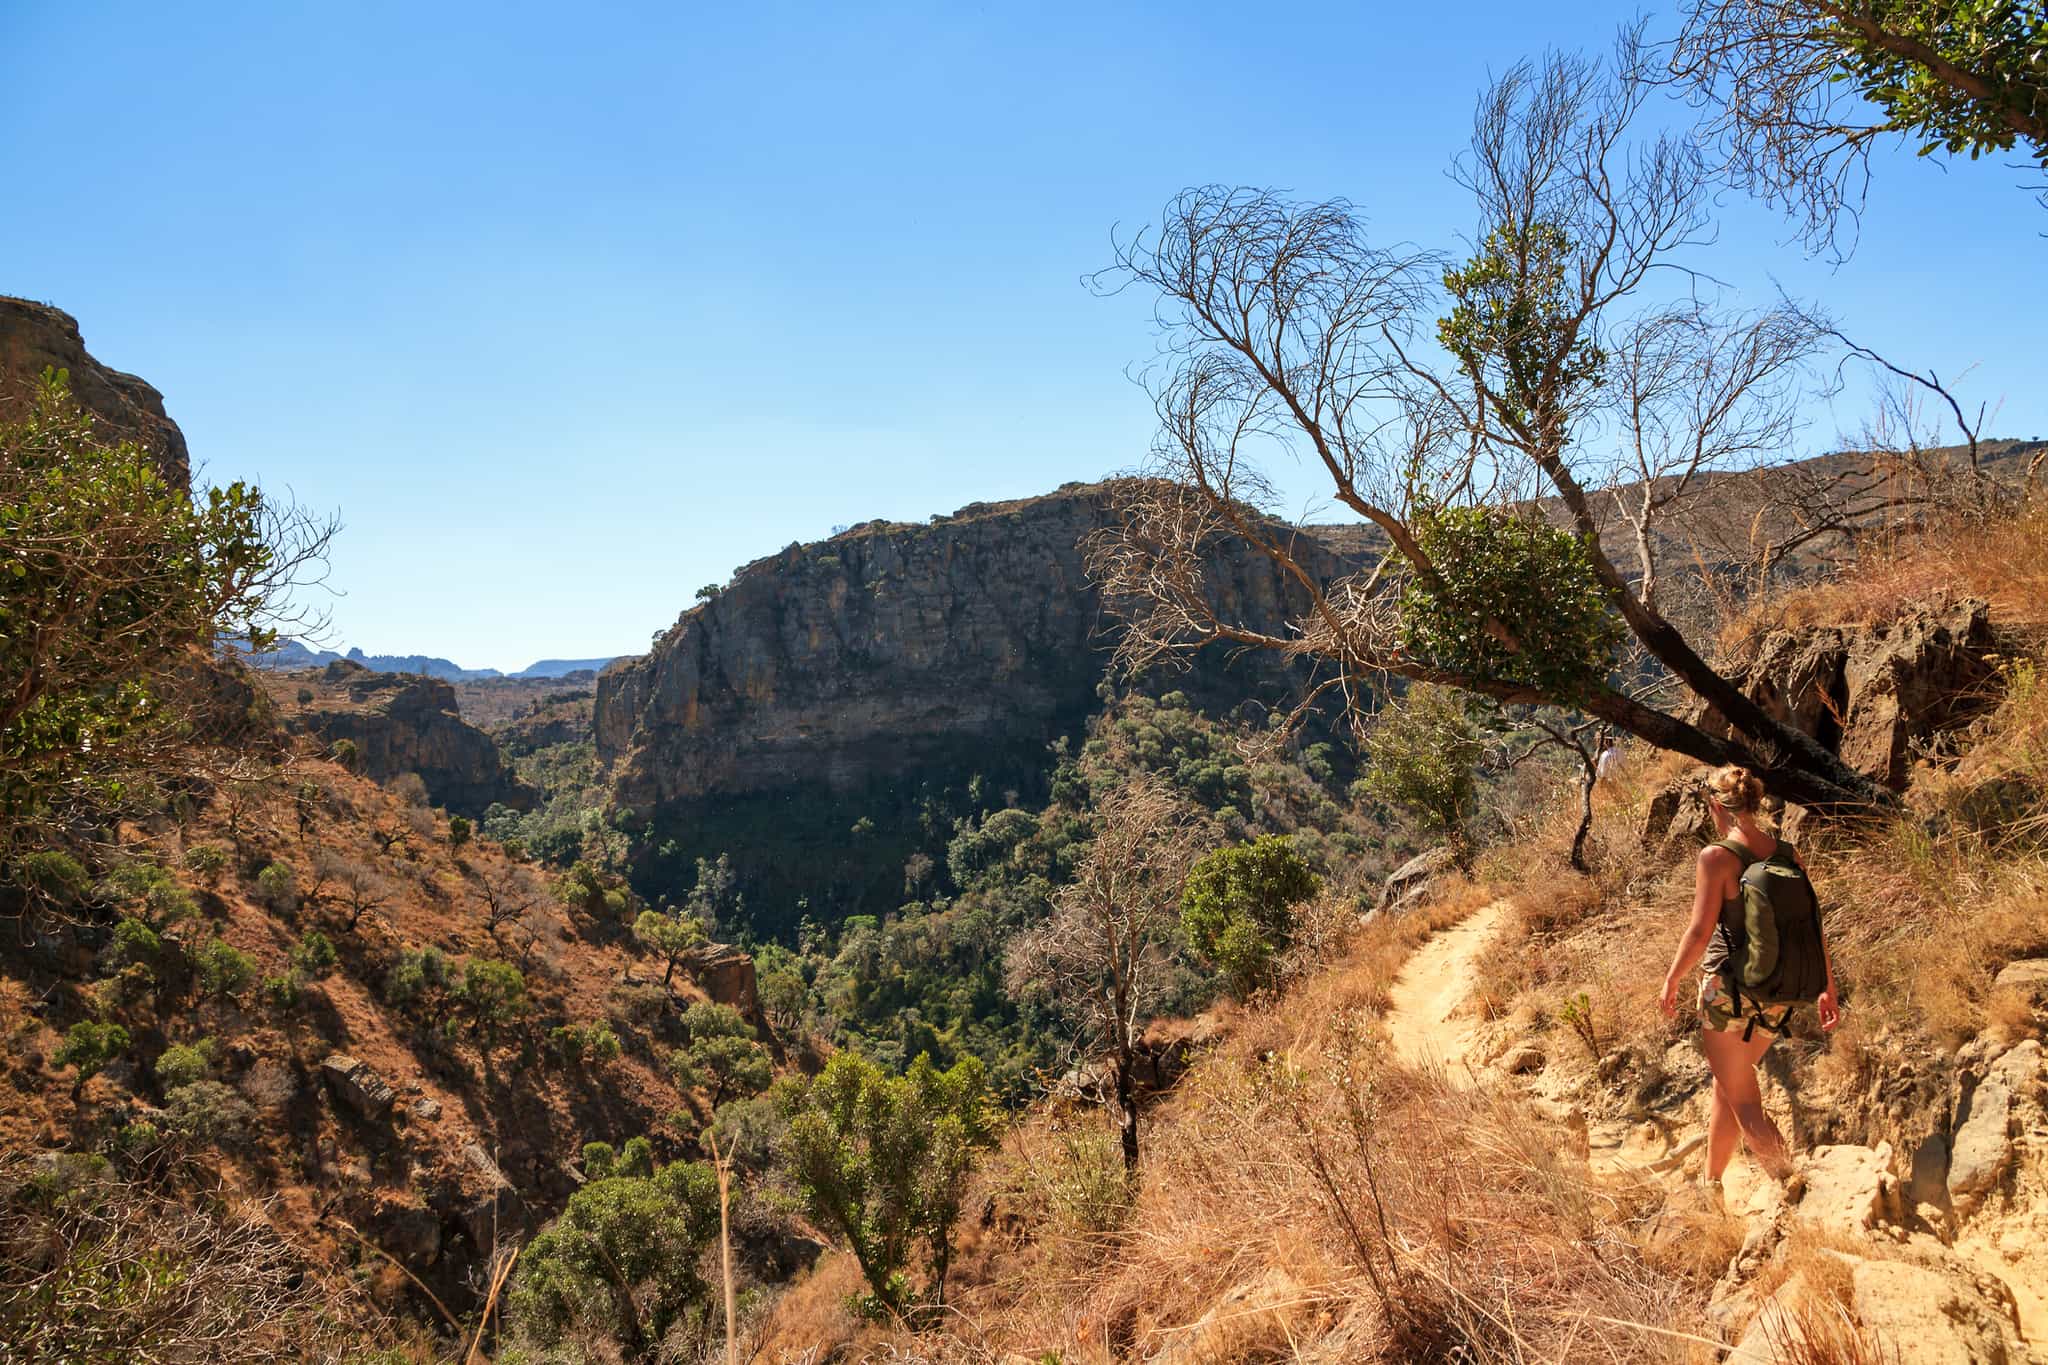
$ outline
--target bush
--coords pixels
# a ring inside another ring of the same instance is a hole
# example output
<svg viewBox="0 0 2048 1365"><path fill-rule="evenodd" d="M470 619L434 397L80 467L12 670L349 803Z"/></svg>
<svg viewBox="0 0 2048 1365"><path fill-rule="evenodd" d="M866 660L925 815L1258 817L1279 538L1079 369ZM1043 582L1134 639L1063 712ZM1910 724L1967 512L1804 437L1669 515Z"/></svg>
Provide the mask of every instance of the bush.
<svg viewBox="0 0 2048 1365"><path fill-rule="evenodd" d="M90 1078L127 1051L131 1041L128 1031L122 1025L88 1020L73 1024L50 1061L55 1068L76 1067L74 1091L81 1089Z"/></svg>
<svg viewBox="0 0 2048 1365"><path fill-rule="evenodd" d="M420 949L402 951L386 974L383 986L384 997L388 1003L401 1007L415 1003L430 990L445 988L450 980L446 959L439 949L429 946Z"/></svg>
<svg viewBox="0 0 2048 1365"><path fill-rule="evenodd" d="M330 758L339 765L352 771L358 767L360 760L360 750L353 740L342 738L334 741L329 750Z"/></svg>
<svg viewBox="0 0 2048 1365"><path fill-rule="evenodd" d="M154 863L137 861L123 865L110 876L105 889L112 898L134 908L139 918L159 932L173 924L197 914L197 909L189 891L164 868Z"/></svg>
<svg viewBox="0 0 2048 1365"><path fill-rule="evenodd" d="M139 965L154 969L160 960L163 950L163 941L160 935L141 920L125 916L116 925L107 953L108 964L117 969L131 965Z"/></svg>
<svg viewBox="0 0 2048 1365"><path fill-rule="evenodd" d="M296 1007L300 1001L305 980L296 972L266 975L260 984L259 991L265 1000L278 1009L288 1010Z"/></svg>
<svg viewBox="0 0 2048 1365"><path fill-rule="evenodd" d="M236 1144L248 1135L254 1116L251 1106L230 1087L217 1081L199 1080L166 1092L167 1127L171 1133L191 1143Z"/></svg>
<svg viewBox="0 0 2048 1365"><path fill-rule="evenodd" d="M690 1035L689 1045L672 1056L670 1065L679 1085L688 1088L707 1086L712 1090L710 1102L714 1110L726 1099L753 1095L766 1088L773 1076L771 1058L752 1027L738 1011L721 1004L702 1002L691 1005L684 1013L683 1022Z"/></svg>
<svg viewBox="0 0 2048 1365"><path fill-rule="evenodd" d="M1270 981L1272 959L1292 943L1293 907L1317 895L1321 883L1287 837L1266 836L1247 844L1217 850L1195 863L1183 890L1180 912L1182 931L1192 951L1220 967L1234 993L1244 995Z"/></svg>
<svg viewBox="0 0 2048 1365"><path fill-rule="evenodd" d="M406 772L397 775L390 780L387 789L409 806L425 807L431 799L429 791L422 777L416 772Z"/></svg>
<svg viewBox="0 0 2048 1365"><path fill-rule="evenodd" d="M512 964L492 959L472 959L466 965L461 983L456 992L458 1000L471 1019L473 1031L488 1041L523 1014L528 1004L524 975Z"/></svg>
<svg viewBox="0 0 2048 1365"><path fill-rule="evenodd" d="M460 849L470 842L473 834L473 823L466 817L458 814L449 817L447 837L451 848Z"/></svg>
<svg viewBox="0 0 2048 1365"><path fill-rule="evenodd" d="M186 869L210 884L216 883L229 864L229 851L217 844L199 844L186 849L183 861Z"/></svg>
<svg viewBox="0 0 2048 1365"><path fill-rule="evenodd" d="M256 881L256 898L258 902L276 911L287 912L295 908L300 901L296 874L289 864L280 860L266 865L258 874Z"/></svg>
<svg viewBox="0 0 2048 1365"><path fill-rule="evenodd" d="M333 969L338 961L338 954L330 938L316 930L308 930L290 952L290 965L294 974L306 979L317 979Z"/></svg>
<svg viewBox="0 0 2048 1365"><path fill-rule="evenodd" d="M571 1196L561 1216L535 1236L522 1253L507 1302L512 1334L524 1344L546 1350L575 1336L617 1340L631 1359L651 1358L650 1343L669 1343L681 1332L702 1341L707 1335L711 1291L697 1269L721 1226L716 1173L702 1163L673 1163L648 1176L611 1176L594 1180Z"/></svg>
<svg viewBox="0 0 2048 1365"><path fill-rule="evenodd" d="M1364 780L1372 794L1384 802L1410 811L1426 829L1459 838L1469 820L1476 792L1475 769L1484 751L1484 742L1459 693L1453 688L1418 684L1381 710L1372 730L1370 762Z"/></svg>
<svg viewBox="0 0 2048 1365"><path fill-rule="evenodd" d="M791 1091L787 1152L791 1174L810 1215L846 1236L877 1304L901 1314L912 1296L905 1272L913 1246L922 1239L928 1248L930 1298L942 1303L952 1240L975 1150L994 1145L998 1120L989 1098L984 1065L971 1055L941 1073L924 1053L898 1078L856 1053L840 1052L809 1085Z"/></svg>
<svg viewBox="0 0 2048 1365"><path fill-rule="evenodd" d="M154 1071L160 1085L166 1092L207 1079L219 1048L212 1038L203 1038L192 1044L174 1044L166 1048L156 1061Z"/></svg>
<svg viewBox="0 0 2048 1365"><path fill-rule="evenodd" d="M296 702L302 706L310 704L315 700L315 692L309 687L302 686L296 690Z"/></svg>
<svg viewBox="0 0 2048 1365"><path fill-rule="evenodd" d="M570 1062L589 1061L599 1063L617 1060L622 1054L622 1044L608 1023L597 1022L587 1025L558 1027L550 1031L549 1042L564 1060Z"/></svg>
<svg viewBox="0 0 2048 1365"><path fill-rule="evenodd" d="M236 996L255 976L255 964L250 957L219 938L214 938L193 954L193 968L203 995L226 999Z"/></svg>
<svg viewBox="0 0 2048 1365"><path fill-rule="evenodd" d="M90 877L78 860L61 851L45 850L24 855L11 867L11 880L35 896L61 904L71 903L81 899L90 887Z"/></svg>

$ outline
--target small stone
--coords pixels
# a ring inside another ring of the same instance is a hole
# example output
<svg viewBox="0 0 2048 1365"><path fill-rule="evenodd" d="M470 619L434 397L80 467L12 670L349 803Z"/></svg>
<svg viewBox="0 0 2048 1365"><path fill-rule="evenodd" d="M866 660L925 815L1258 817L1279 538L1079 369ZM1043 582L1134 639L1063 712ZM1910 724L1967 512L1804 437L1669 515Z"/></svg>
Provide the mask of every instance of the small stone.
<svg viewBox="0 0 2048 1365"><path fill-rule="evenodd" d="M430 1097L421 1097L410 1106L410 1113L416 1119L423 1121L433 1121L440 1118L442 1111L441 1103Z"/></svg>
<svg viewBox="0 0 2048 1365"><path fill-rule="evenodd" d="M1506 1053L1501 1062L1502 1068L1511 1074L1520 1075L1541 1071L1546 1062L1546 1058L1540 1049L1530 1044L1524 1044Z"/></svg>

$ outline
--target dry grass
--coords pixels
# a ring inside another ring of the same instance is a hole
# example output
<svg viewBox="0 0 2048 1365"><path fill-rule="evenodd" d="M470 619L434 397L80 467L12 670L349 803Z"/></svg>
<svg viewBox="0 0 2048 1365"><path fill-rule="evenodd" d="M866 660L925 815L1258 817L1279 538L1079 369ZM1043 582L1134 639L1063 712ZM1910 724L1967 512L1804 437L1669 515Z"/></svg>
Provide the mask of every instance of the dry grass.
<svg viewBox="0 0 2048 1365"><path fill-rule="evenodd" d="M2048 626L2048 558L2040 550L2048 541L2048 503L2040 503L2017 517L1985 524L1892 530L1866 542L1853 571L1827 583L1761 597L1731 616L1720 636L1725 651L1771 629L1815 624L1874 625L1892 618L1901 602L1953 600L1957 596L1977 596L1989 601L1995 619L2009 629L2031 632Z"/></svg>

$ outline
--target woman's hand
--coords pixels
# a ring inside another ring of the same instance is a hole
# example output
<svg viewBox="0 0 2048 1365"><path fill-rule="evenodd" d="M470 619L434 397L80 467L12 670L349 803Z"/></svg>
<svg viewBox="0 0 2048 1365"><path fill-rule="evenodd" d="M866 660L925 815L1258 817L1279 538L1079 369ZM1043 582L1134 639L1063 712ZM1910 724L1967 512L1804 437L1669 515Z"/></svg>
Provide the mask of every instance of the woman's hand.
<svg viewBox="0 0 2048 1365"><path fill-rule="evenodd" d="M1660 1004L1661 1012L1669 1019L1675 1019L1677 1015L1677 996L1682 981L1676 974L1668 976L1664 982Z"/></svg>
<svg viewBox="0 0 2048 1365"><path fill-rule="evenodd" d="M1832 1031L1840 1021L1841 1009L1832 985L1816 998L1816 1005L1819 1024L1824 1031Z"/></svg>

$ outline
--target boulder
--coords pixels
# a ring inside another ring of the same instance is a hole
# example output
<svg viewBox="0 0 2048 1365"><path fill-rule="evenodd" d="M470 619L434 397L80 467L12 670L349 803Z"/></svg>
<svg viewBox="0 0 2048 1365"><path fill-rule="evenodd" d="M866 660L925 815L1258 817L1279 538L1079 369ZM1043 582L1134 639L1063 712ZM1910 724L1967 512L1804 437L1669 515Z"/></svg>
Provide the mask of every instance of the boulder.
<svg viewBox="0 0 2048 1365"><path fill-rule="evenodd" d="M734 1008L751 1022L761 1024L756 966L752 957L741 949L728 944L710 944L696 952L690 960L689 969L692 977L713 1001Z"/></svg>
<svg viewBox="0 0 2048 1365"><path fill-rule="evenodd" d="M1636 842L1654 865L1667 865L1693 853L1718 837L1707 803L1707 788L1702 774L1694 773L1672 780L1652 796L1636 834Z"/></svg>
<svg viewBox="0 0 2048 1365"><path fill-rule="evenodd" d="M1983 1076L1973 1082L1966 1076L1952 1136L1947 1188L1957 1214L1966 1217L1980 1205L1985 1195L2002 1181L2012 1157L2012 1132L2017 1102L2031 1098L2040 1083L2043 1055L2039 1042L2030 1040L2013 1047L1985 1068Z"/></svg>
<svg viewBox="0 0 2048 1365"><path fill-rule="evenodd" d="M1540 1071L1547 1062L1542 1050L1532 1044L1523 1044L1511 1050L1501 1058L1500 1065L1508 1074L1522 1075Z"/></svg>
<svg viewBox="0 0 2048 1365"><path fill-rule="evenodd" d="M1914 747L1971 719L1985 705L1994 671L1995 643L1986 602L1975 598L1906 605L1890 622L1858 627L1810 625L1768 632L1722 666L1766 713L1817 740L1859 771L1896 790L1904 789ZM1721 737L1731 734L1731 726L1708 707L1697 718L1701 729Z"/></svg>
<svg viewBox="0 0 2048 1365"><path fill-rule="evenodd" d="M321 1076L337 1099L363 1120L380 1122L389 1114L396 1097L395 1092L366 1063L346 1054L334 1053L320 1063Z"/></svg>
<svg viewBox="0 0 2048 1365"><path fill-rule="evenodd" d="M1857 1234L1880 1222L1899 1222L1899 1190L1890 1169L1893 1153L1888 1143L1874 1149L1850 1144L1816 1147L1799 1165L1806 1185L1796 1209L1796 1219L1821 1229Z"/></svg>
<svg viewBox="0 0 2048 1365"><path fill-rule="evenodd" d="M1373 913L1397 913L1413 907L1428 891L1434 879L1457 864L1457 851L1452 845L1443 845L1410 859L1388 877Z"/></svg>
<svg viewBox="0 0 2048 1365"><path fill-rule="evenodd" d="M2016 1360L2009 1337L2009 1328L1992 1306L1961 1277L1944 1274L1930 1267L1897 1261L1863 1260L1852 1271L1854 1311L1861 1324L1884 1344L1887 1360L1900 1365L2002 1365Z"/></svg>
<svg viewBox="0 0 2048 1365"><path fill-rule="evenodd" d="M1998 972L1994 980L1994 988L2015 991L2036 1002L2048 1000L2048 959L2019 959L2009 963Z"/></svg>

